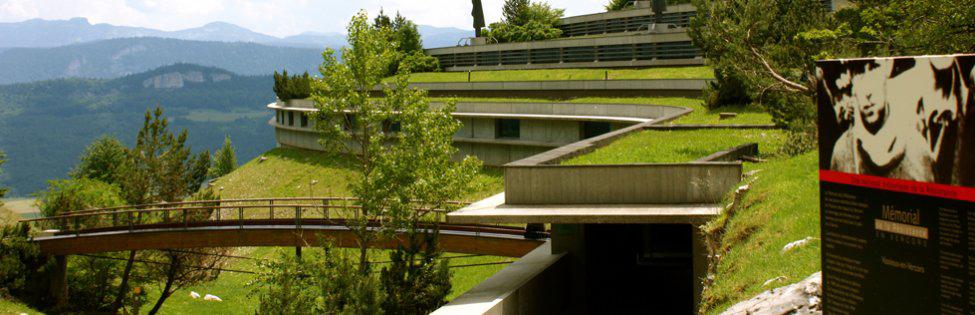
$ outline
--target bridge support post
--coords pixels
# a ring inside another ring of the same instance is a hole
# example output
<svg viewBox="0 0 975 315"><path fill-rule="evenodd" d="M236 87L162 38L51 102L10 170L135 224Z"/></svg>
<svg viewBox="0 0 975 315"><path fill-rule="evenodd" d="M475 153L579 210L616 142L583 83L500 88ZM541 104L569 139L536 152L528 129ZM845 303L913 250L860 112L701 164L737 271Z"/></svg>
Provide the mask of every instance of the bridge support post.
<svg viewBox="0 0 975 315"><path fill-rule="evenodd" d="M55 265L51 273L51 281L49 291L55 305L55 309L62 309L68 305L67 267L67 256L63 255L54 256L55 261Z"/></svg>

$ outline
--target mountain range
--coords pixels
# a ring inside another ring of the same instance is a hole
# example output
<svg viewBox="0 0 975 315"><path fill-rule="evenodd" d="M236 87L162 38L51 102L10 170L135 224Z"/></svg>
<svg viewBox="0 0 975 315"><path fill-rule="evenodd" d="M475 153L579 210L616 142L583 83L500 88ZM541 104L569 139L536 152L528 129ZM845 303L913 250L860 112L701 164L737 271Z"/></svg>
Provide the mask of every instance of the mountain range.
<svg viewBox="0 0 975 315"><path fill-rule="evenodd" d="M84 17L68 20L43 20L37 19L14 23L0 23L0 74L0 85L64 78L116 78L176 63L188 63L221 68L243 75L265 75L284 68L296 74L305 71L316 74L324 47L338 48L346 44L343 34L308 33L282 38L258 33L229 23L215 22L196 28L177 31L165 31L143 28L89 23ZM427 47L455 45L467 32L459 29L424 26L417 26Z"/></svg>
<svg viewBox="0 0 975 315"><path fill-rule="evenodd" d="M265 75L284 69L294 72L308 71L314 73L322 60L320 49L273 46L254 43L239 42L196 41L149 37L111 39L49 48L12 48L0 53L0 80L0 84L7 84L73 77L88 78L115 78L177 63L190 63L221 68L243 75Z"/></svg>
<svg viewBox="0 0 975 315"><path fill-rule="evenodd" d="M225 136L230 136L234 143L240 162L249 160L274 146L273 129L266 124L273 115L263 106L275 99L272 89L273 80L270 75L244 76L222 69L189 64L177 64L114 79L93 79L69 78L0 86L0 149L7 154L7 161L0 176L0 187L11 187L13 196L24 196L42 189L47 180L65 177L87 145L102 135L116 136L127 145L132 145L146 110L161 106L174 129L187 129L189 134L188 142L195 151L207 149L213 152L222 144Z"/></svg>
<svg viewBox="0 0 975 315"><path fill-rule="evenodd" d="M109 39L139 37L153 37L203 41L240 42L260 43L266 45L321 49L325 47L337 48L345 45L345 34L308 32L286 37L277 37L259 33L227 22L214 22L198 27L174 31L166 31L156 29L105 24L92 24L85 18L75 18L68 20L54 20L34 19L20 22L0 23L0 47L9 48L32 48L55 47ZM420 25L418 29L426 47L454 46L459 39L470 36L470 31L455 28Z"/></svg>

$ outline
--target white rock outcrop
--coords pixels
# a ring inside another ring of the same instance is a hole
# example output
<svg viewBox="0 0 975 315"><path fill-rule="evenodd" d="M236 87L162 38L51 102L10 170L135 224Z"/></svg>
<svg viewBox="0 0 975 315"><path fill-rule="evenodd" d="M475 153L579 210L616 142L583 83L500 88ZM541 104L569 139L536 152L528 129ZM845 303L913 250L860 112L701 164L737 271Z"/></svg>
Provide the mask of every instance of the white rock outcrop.
<svg viewBox="0 0 975 315"><path fill-rule="evenodd" d="M748 300L738 303L727 310L721 315L737 315L746 314L753 315L814 314L822 314L821 296L822 292L822 281L821 272L817 272L800 282L790 285L766 291Z"/></svg>

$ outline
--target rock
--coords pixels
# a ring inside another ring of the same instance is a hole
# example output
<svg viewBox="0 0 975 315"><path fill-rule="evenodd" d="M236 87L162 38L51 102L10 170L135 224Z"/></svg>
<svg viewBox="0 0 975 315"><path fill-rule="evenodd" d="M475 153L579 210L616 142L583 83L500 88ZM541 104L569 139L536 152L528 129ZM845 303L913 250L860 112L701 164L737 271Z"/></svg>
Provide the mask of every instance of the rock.
<svg viewBox="0 0 975 315"><path fill-rule="evenodd" d="M222 301L222 299L214 295L208 294L207 293L204 297L204 300L209 301L218 301L216 302Z"/></svg>
<svg viewBox="0 0 975 315"><path fill-rule="evenodd" d="M200 298L201 295L198 293L194 291L191 291L189 295L190 295L191 298L196 299Z"/></svg>
<svg viewBox="0 0 975 315"><path fill-rule="evenodd" d="M810 242L816 239L810 236L803 239L799 240L789 243L782 248L781 253L785 253L794 249L800 247L804 246Z"/></svg>
<svg viewBox="0 0 975 315"><path fill-rule="evenodd" d="M748 300L738 303L720 314L725 315L735 315L746 314L753 315L810 314L822 314L821 296L822 290L822 283L821 272L817 272L800 282L790 285L766 291Z"/></svg>

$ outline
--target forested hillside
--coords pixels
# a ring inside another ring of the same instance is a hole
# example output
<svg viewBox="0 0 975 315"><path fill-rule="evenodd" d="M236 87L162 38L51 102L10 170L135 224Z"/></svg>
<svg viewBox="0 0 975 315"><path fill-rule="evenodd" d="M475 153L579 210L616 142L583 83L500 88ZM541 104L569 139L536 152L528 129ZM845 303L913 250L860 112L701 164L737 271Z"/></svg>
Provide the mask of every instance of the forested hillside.
<svg viewBox="0 0 975 315"><path fill-rule="evenodd" d="M115 39L51 48L13 48L0 52L0 84L19 83L61 78L115 78L181 62L217 67L244 75L264 75L280 69L287 69L292 72L315 71L321 60L322 49L266 46L261 44L238 42L234 43L184 40L148 37Z"/></svg>
<svg viewBox="0 0 975 315"><path fill-rule="evenodd" d="M0 149L9 155L0 186L11 186L13 195L26 195L42 188L45 180L64 177L85 147L103 133L117 136L127 144L131 144L140 126L145 109L161 105L175 127L189 129L189 143L195 151L206 149L213 151L223 142L225 135L231 135L241 160L248 160L274 146L273 131L266 123L272 115L263 106L274 100L271 76L241 76L225 70L186 64L179 64L112 80L96 79L62 79L23 84L0 86Z"/></svg>

